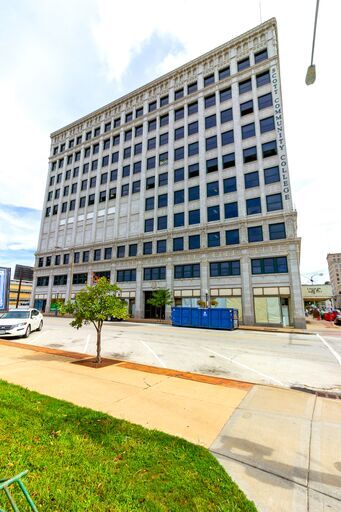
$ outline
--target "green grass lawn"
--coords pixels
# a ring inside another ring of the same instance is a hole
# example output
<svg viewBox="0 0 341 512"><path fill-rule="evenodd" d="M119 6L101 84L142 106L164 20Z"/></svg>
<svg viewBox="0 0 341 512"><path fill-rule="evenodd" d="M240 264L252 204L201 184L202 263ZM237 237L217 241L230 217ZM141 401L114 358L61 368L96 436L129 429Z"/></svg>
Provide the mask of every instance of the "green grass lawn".
<svg viewBox="0 0 341 512"><path fill-rule="evenodd" d="M0 381L0 478L14 475L26 469L30 471L24 480L39 510L60 512L99 511L152 511L189 512L202 511L256 512L255 508L207 450L181 439L156 431L147 430L139 426L87 409L79 407ZM1 495L0 508L6 503Z"/></svg>

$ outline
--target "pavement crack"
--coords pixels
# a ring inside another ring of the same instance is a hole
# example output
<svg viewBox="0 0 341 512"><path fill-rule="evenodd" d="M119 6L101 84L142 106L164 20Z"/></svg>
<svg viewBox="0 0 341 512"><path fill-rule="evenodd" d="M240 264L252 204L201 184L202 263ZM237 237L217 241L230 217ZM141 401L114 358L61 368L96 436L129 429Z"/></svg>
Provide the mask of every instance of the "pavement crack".
<svg viewBox="0 0 341 512"><path fill-rule="evenodd" d="M313 422L315 411L317 400L317 396L315 395L314 403L311 416L309 429L309 439L308 454L308 458L307 479L307 512L309 512L310 508L310 503L309 490L310 480L311 460L311 452L312 436L312 432Z"/></svg>

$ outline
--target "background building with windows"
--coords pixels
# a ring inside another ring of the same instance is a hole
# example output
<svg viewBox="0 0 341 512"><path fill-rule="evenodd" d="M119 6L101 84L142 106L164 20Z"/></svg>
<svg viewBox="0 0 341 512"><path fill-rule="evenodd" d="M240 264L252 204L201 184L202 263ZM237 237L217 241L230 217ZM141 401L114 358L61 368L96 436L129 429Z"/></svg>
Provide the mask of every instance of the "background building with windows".
<svg viewBox="0 0 341 512"><path fill-rule="evenodd" d="M330 279L332 289L333 299L333 303L335 308L341 309L341 253L331 253L327 255L327 259Z"/></svg>
<svg viewBox="0 0 341 512"><path fill-rule="evenodd" d="M10 283L9 304L9 309L16 308L18 302L18 307L23 307L29 308L30 304L32 289L32 282L28 281L22 281L20 285L19 280L15 279L11 279Z"/></svg>
<svg viewBox="0 0 341 512"><path fill-rule="evenodd" d="M120 286L134 317L148 317L155 315L147 300L156 288L170 288L176 304L197 306L198 299L216 298L219 306L237 307L243 323L305 326L299 269L300 243L296 230L296 213L292 205L283 122L276 20L272 19L250 31L59 130L51 134L51 149L43 215L36 258L33 303L49 312L53 302L70 298L95 275L105 275Z"/></svg>

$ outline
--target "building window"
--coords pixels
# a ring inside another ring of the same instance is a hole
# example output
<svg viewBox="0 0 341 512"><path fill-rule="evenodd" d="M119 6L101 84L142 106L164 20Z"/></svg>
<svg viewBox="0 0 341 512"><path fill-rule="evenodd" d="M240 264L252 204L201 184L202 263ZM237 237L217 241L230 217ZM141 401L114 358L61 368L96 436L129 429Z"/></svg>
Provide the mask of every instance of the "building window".
<svg viewBox="0 0 341 512"><path fill-rule="evenodd" d="M215 105L216 103L216 98L215 94L213 94L208 96L207 96L204 98L205 108L209 108Z"/></svg>
<svg viewBox="0 0 341 512"><path fill-rule="evenodd" d="M183 181L184 179L184 168L179 168L174 170L174 183L177 182Z"/></svg>
<svg viewBox="0 0 341 512"><path fill-rule="evenodd" d="M109 165L109 157L108 155L103 157L102 158L102 167L105 167Z"/></svg>
<svg viewBox="0 0 341 512"><path fill-rule="evenodd" d="M231 229L233 230L228 230L225 232L226 238L226 245L234 245L239 244L239 229Z"/></svg>
<svg viewBox="0 0 341 512"><path fill-rule="evenodd" d="M105 248L104 251L104 259L106 260L110 260L112 257L112 249L110 246L109 248Z"/></svg>
<svg viewBox="0 0 341 512"><path fill-rule="evenodd" d="M105 133L111 130L111 122L107 122L109 123L106 123L104 127L104 131Z"/></svg>
<svg viewBox="0 0 341 512"><path fill-rule="evenodd" d="M175 212L174 217L173 224L174 222L174 227L177 227L184 226L184 212L179 212L181 213L176 213Z"/></svg>
<svg viewBox="0 0 341 512"><path fill-rule="evenodd" d="M133 117L133 113L131 112L130 112L126 114L125 117L125 122L127 123L131 121L132 121Z"/></svg>
<svg viewBox="0 0 341 512"><path fill-rule="evenodd" d="M218 181L214 181L214 182L207 183L206 188L207 186L207 197L210 197L219 195L219 183Z"/></svg>
<svg viewBox="0 0 341 512"><path fill-rule="evenodd" d="M259 110L267 108L272 106L273 102L272 99L272 95L273 94L269 93L262 96L258 97L258 108Z"/></svg>
<svg viewBox="0 0 341 512"><path fill-rule="evenodd" d="M205 77L204 78L204 87L206 87L214 83L215 83L215 78L214 74L211 74Z"/></svg>
<svg viewBox="0 0 341 512"><path fill-rule="evenodd" d="M137 249L138 245L136 243L134 244L130 244L129 247L129 253L128 251L129 257L133 257L137 255Z"/></svg>
<svg viewBox="0 0 341 512"><path fill-rule="evenodd" d="M223 132L221 135L221 137L222 145L226 145L230 144L234 142L234 134L233 130L228 130L230 131Z"/></svg>
<svg viewBox="0 0 341 512"><path fill-rule="evenodd" d="M137 161L139 162L134 162L133 167L133 174L136 174L141 172L141 161Z"/></svg>
<svg viewBox="0 0 341 512"><path fill-rule="evenodd" d="M195 143L188 144L188 157L190 157L195 155L199 153L199 142L193 142Z"/></svg>
<svg viewBox="0 0 341 512"><path fill-rule="evenodd" d="M229 77L230 75L230 66L223 68L219 70L219 80L222 80Z"/></svg>
<svg viewBox="0 0 341 512"><path fill-rule="evenodd" d="M164 240L158 240L157 243L157 252L158 254L162 253L166 253L167 251L167 240L163 239Z"/></svg>
<svg viewBox="0 0 341 512"><path fill-rule="evenodd" d="M280 180L279 167L277 166L273 166L275 167L272 167L264 169L264 180L265 184L269 184L277 182L281 181Z"/></svg>
<svg viewBox="0 0 341 512"><path fill-rule="evenodd" d="M83 251L82 258L82 262L84 263L89 262L90 252L91 251L85 250L87 251Z"/></svg>
<svg viewBox="0 0 341 512"><path fill-rule="evenodd" d="M96 187L96 176L95 176L91 178L90 181L89 188L92 188Z"/></svg>
<svg viewBox="0 0 341 512"><path fill-rule="evenodd" d="M219 205L217 205L213 206L207 207L207 221L209 222L216 221L220 220L220 210Z"/></svg>
<svg viewBox="0 0 341 512"><path fill-rule="evenodd" d="M232 202L228 203L225 203L224 206L224 213L225 219L233 218L238 217L238 202Z"/></svg>
<svg viewBox="0 0 341 512"><path fill-rule="evenodd" d="M277 155L277 145L276 140L275 140L262 144L262 150L263 158L271 157L272 156Z"/></svg>
<svg viewBox="0 0 341 512"><path fill-rule="evenodd" d="M254 54L255 61L255 65L256 64L264 60L268 59L268 54L267 49L264 49Z"/></svg>
<svg viewBox="0 0 341 512"><path fill-rule="evenodd" d="M194 134L198 133L198 121L196 121L189 124L188 125L188 136L190 136Z"/></svg>
<svg viewBox="0 0 341 512"><path fill-rule="evenodd" d="M113 169L110 173L110 181L116 181L118 176L118 171L116 168L114 171Z"/></svg>
<svg viewBox="0 0 341 512"><path fill-rule="evenodd" d="M233 261L211 262L210 265L210 277L232 276L239 275L240 275L240 261L238 260L231 260Z"/></svg>
<svg viewBox="0 0 341 512"><path fill-rule="evenodd" d="M67 211L67 202L63 202L62 205L62 207L61 212L64 213ZM84 204L82 206L85 206L85 198L83 198L84 200ZM81 207L81 203L80 206Z"/></svg>
<svg viewBox="0 0 341 512"><path fill-rule="evenodd" d="M112 153L112 155L111 162L113 163L117 163L119 159L119 152L116 152Z"/></svg>
<svg viewBox="0 0 341 512"><path fill-rule="evenodd" d="M167 207L168 203L168 194L162 194L158 196L158 208Z"/></svg>
<svg viewBox="0 0 341 512"><path fill-rule="evenodd" d="M180 127L176 129L175 128L174 134L174 138L175 140L179 140L183 138L184 136L184 127Z"/></svg>
<svg viewBox="0 0 341 512"><path fill-rule="evenodd" d="M188 238L188 249L191 250L200 249L200 234L196 234L198 235L190 235Z"/></svg>
<svg viewBox="0 0 341 512"><path fill-rule="evenodd" d="M154 209L154 205L155 201L154 202L154 197L150 197L145 199L145 211L153 210Z"/></svg>
<svg viewBox="0 0 341 512"><path fill-rule="evenodd" d="M87 283L87 273L75 273L77 274L73 274L73 277L72 282L74 285L85 284Z"/></svg>
<svg viewBox="0 0 341 512"><path fill-rule="evenodd" d="M251 188L259 186L259 175L258 171L253 171L255 172L251 172L244 175L244 179L245 189Z"/></svg>
<svg viewBox="0 0 341 512"><path fill-rule="evenodd" d="M116 187L109 189L109 200L115 199L117 194L117 190Z"/></svg>
<svg viewBox="0 0 341 512"><path fill-rule="evenodd" d="M149 139L148 138L147 145L147 150L150 150L156 148L156 137L154 137Z"/></svg>
<svg viewBox="0 0 341 512"><path fill-rule="evenodd" d="M94 155L95 154L99 153L99 143L95 144L94 144L92 148L94 150L92 151Z"/></svg>
<svg viewBox="0 0 341 512"><path fill-rule="evenodd" d="M268 212L272 211L281 210L283 209L282 196L279 192L278 194L267 195L266 198L267 210Z"/></svg>
<svg viewBox="0 0 341 512"><path fill-rule="evenodd" d="M173 238L173 251L175 252L179 251L183 251L184 249L184 241L183 237L176 237L178 238Z"/></svg>
<svg viewBox="0 0 341 512"><path fill-rule="evenodd" d="M282 273L288 273L287 257L276 257L266 258L252 259L251 262L252 274L259 274Z"/></svg>
<svg viewBox="0 0 341 512"><path fill-rule="evenodd" d="M145 223L144 230L146 232L152 232L154 229L154 219L152 218L150 219L145 219Z"/></svg>
<svg viewBox="0 0 341 512"><path fill-rule="evenodd" d="M208 151L217 148L217 137L216 135L208 138L206 138L206 151Z"/></svg>
<svg viewBox="0 0 341 512"><path fill-rule="evenodd" d="M222 156L222 165L223 169L224 169L236 166L235 165L235 153L231 153Z"/></svg>
<svg viewBox="0 0 341 512"><path fill-rule="evenodd" d="M188 213L188 223L189 225L200 224L200 209L195 209L197 210L190 210Z"/></svg>
<svg viewBox="0 0 341 512"><path fill-rule="evenodd" d="M161 134L159 138L159 143L160 147L162 145L168 144L168 133L163 133L165 134Z"/></svg>
<svg viewBox="0 0 341 512"><path fill-rule="evenodd" d="M155 187L155 176L151 176L146 179L146 190L154 189Z"/></svg>
<svg viewBox="0 0 341 512"><path fill-rule="evenodd" d="M243 159L244 163L252 162L253 161L257 160L257 150L256 146L252 147L251 147L243 149Z"/></svg>
<svg viewBox="0 0 341 512"><path fill-rule="evenodd" d="M249 227L248 230L248 243L257 242L263 241L263 233L262 226L256 226L252 227Z"/></svg>
<svg viewBox="0 0 341 512"><path fill-rule="evenodd" d="M159 186L160 187L164 186L168 184L168 173L163 173L159 174L158 184Z"/></svg>
<svg viewBox="0 0 341 512"><path fill-rule="evenodd" d="M130 195L129 194L129 183L127 184L122 185L121 190L121 195L122 197Z"/></svg>
<svg viewBox="0 0 341 512"><path fill-rule="evenodd" d="M156 119L151 119L153 120L148 121L148 132L156 130Z"/></svg>
<svg viewBox="0 0 341 512"><path fill-rule="evenodd" d="M188 199L189 203L191 201L198 200L200 197L200 187L198 186L192 186L194 187L189 187L188 192Z"/></svg>
<svg viewBox="0 0 341 512"><path fill-rule="evenodd" d="M131 155L131 147L128 147L124 149L124 151L123 158L125 159L130 157Z"/></svg>
<svg viewBox="0 0 341 512"><path fill-rule="evenodd" d="M160 107L162 107L168 104L169 103L169 99L168 95L161 97L160 100Z"/></svg>
<svg viewBox="0 0 341 512"><path fill-rule="evenodd" d="M132 138L132 129L125 131L124 137L124 141L130 141Z"/></svg>
<svg viewBox="0 0 341 512"><path fill-rule="evenodd" d="M106 184L108 181L108 173L106 172L107 173L103 173L101 176L101 178L100 183L102 184Z"/></svg>
<svg viewBox="0 0 341 512"><path fill-rule="evenodd" d="M214 114L215 115L207 116L205 119L205 129L208 129L216 126L216 115Z"/></svg>
<svg viewBox="0 0 341 512"><path fill-rule="evenodd" d="M222 103L232 98L232 94L231 87L224 89L219 92L220 98L220 103Z"/></svg>
<svg viewBox="0 0 341 512"><path fill-rule="evenodd" d="M89 163L85 163L84 165L83 163L83 167L82 174L84 174L88 173L89 169Z"/></svg>
<svg viewBox="0 0 341 512"><path fill-rule="evenodd" d="M270 83L270 75L269 71L267 71L256 75L256 79L257 87L260 87L269 83Z"/></svg>
<svg viewBox="0 0 341 512"><path fill-rule="evenodd" d="M141 117L143 114L143 107L139 107L141 108L136 108L135 115L136 118Z"/></svg>
<svg viewBox="0 0 341 512"><path fill-rule="evenodd" d="M101 249L95 249L94 252L94 261L99 261L101 258Z"/></svg>
<svg viewBox="0 0 341 512"><path fill-rule="evenodd" d="M95 194L90 194L88 197L88 204L89 206L94 205L95 201Z"/></svg>
<svg viewBox="0 0 341 512"><path fill-rule="evenodd" d="M79 167L75 167L73 170L73 178L78 177L79 173Z"/></svg>
<svg viewBox="0 0 341 512"><path fill-rule="evenodd" d="M166 269L165 265L160 267L154 267L144 268L144 280L165 280L166 278Z"/></svg>
<svg viewBox="0 0 341 512"><path fill-rule="evenodd" d="M184 92L183 88L176 90L175 93L175 100L177 100L183 97L184 96Z"/></svg>
<svg viewBox="0 0 341 512"><path fill-rule="evenodd" d="M183 190L174 191L174 204L179 204L184 203L184 190L182 189Z"/></svg>
<svg viewBox="0 0 341 512"><path fill-rule="evenodd" d="M146 255L152 254L152 242L150 241L148 242L144 242L143 245L143 254Z"/></svg>
<svg viewBox="0 0 341 512"><path fill-rule="evenodd" d="M193 83L188 85L187 90L187 94L191 94L197 91L197 82L195 82Z"/></svg>
<svg viewBox="0 0 341 512"><path fill-rule="evenodd" d="M176 110L175 109L174 116L174 120L177 121L184 118L184 108L182 108L184 107L180 108Z"/></svg>
<svg viewBox="0 0 341 512"><path fill-rule="evenodd" d="M38 267L41 267L39 268L43 267L43 261L44 261L43 257L40 257L38 260Z"/></svg>
<svg viewBox="0 0 341 512"><path fill-rule="evenodd" d="M249 66L250 68L250 58L248 57L242 60L238 61L237 66L238 72L248 68Z"/></svg>
<svg viewBox="0 0 341 512"><path fill-rule="evenodd" d="M252 215L256 214L261 213L261 201L260 197L255 197L257 198L251 198L246 200L246 205L247 215Z"/></svg>
<svg viewBox="0 0 341 512"><path fill-rule="evenodd" d="M175 161L180 160L184 158L184 147L179 147L174 150L174 159Z"/></svg>
<svg viewBox="0 0 341 512"><path fill-rule="evenodd" d="M192 115L198 112L198 103L197 101L188 105L188 116Z"/></svg>
<svg viewBox="0 0 341 512"><path fill-rule="evenodd" d="M260 129L261 133L263 133L274 130L275 128L274 118L275 117L271 116L267 118L265 118L260 120Z"/></svg>
<svg viewBox="0 0 341 512"><path fill-rule="evenodd" d="M140 192L141 186L141 181L139 180L132 183L132 192L133 194L136 193Z"/></svg>
<svg viewBox="0 0 341 512"><path fill-rule="evenodd" d="M239 93L240 95L252 90L252 85L251 78L246 80L239 82Z"/></svg>
<svg viewBox="0 0 341 512"><path fill-rule="evenodd" d="M214 172L218 170L218 160L217 158L213 158L206 161L206 172L209 173Z"/></svg>
<svg viewBox="0 0 341 512"><path fill-rule="evenodd" d="M134 145L134 155L141 154L142 152L142 143L139 143Z"/></svg>
<svg viewBox="0 0 341 512"><path fill-rule="evenodd" d="M37 279L37 287L41 287L48 286L49 282L49 276L39 276Z"/></svg>
<svg viewBox="0 0 341 512"><path fill-rule="evenodd" d="M162 127L168 125L169 121L169 115L168 113L162 116L160 116L160 127Z"/></svg>
<svg viewBox="0 0 341 512"><path fill-rule="evenodd" d="M157 218L157 228L158 230L162 230L167 229L167 216L161 216Z"/></svg>
<svg viewBox="0 0 341 512"><path fill-rule="evenodd" d="M80 262L80 251L79 253L78 251L74 253L74 262L75 264Z"/></svg>
<svg viewBox="0 0 341 512"><path fill-rule="evenodd" d="M232 108L231 108L221 111L220 116L221 124L231 121L233 119L233 115Z"/></svg>
<svg viewBox="0 0 341 512"><path fill-rule="evenodd" d="M69 211L74 211L75 209L76 203L75 199L72 199L69 204Z"/></svg>
<svg viewBox="0 0 341 512"><path fill-rule="evenodd" d="M223 180L223 185L224 193L231 193L236 191L237 189L236 177L234 176L232 177L230 177Z"/></svg>
<svg viewBox="0 0 341 512"><path fill-rule="evenodd" d="M286 237L285 223L276 223L274 224L269 224L269 239L272 240L285 239Z"/></svg>
<svg viewBox="0 0 341 512"><path fill-rule="evenodd" d="M136 281L136 269L128 269L126 270L118 270L117 273L117 282L127 282Z"/></svg>
<svg viewBox="0 0 341 512"><path fill-rule="evenodd" d="M122 246L118 246L117 249L117 258L124 258L125 256L125 247L123 244Z"/></svg>
<svg viewBox="0 0 341 512"><path fill-rule="evenodd" d="M105 202L106 200L106 190L102 190L104 191L100 191L99 196L99 202L102 203L100 202Z"/></svg>
<svg viewBox="0 0 341 512"><path fill-rule="evenodd" d="M174 279L183 279L196 278L200 278L200 265L198 262L197 264L175 265L174 268Z"/></svg>
<svg viewBox="0 0 341 512"><path fill-rule="evenodd" d="M162 165L168 163L168 152L164 152L159 155L159 165Z"/></svg>
<svg viewBox="0 0 341 512"><path fill-rule="evenodd" d="M207 246L210 247L219 247L220 245L220 234L219 232L215 232L213 233L208 233L207 236Z"/></svg>
<svg viewBox="0 0 341 512"><path fill-rule="evenodd" d="M82 180L81 185L81 190L83 191L87 189L88 180Z"/></svg>
<svg viewBox="0 0 341 512"><path fill-rule="evenodd" d="M61 261L61 257L60 255L56 255L55 258L54 264L57 266L60 265Z"/></svg>
<svg viewBox="0 0 341 512"><path fill-rule="evenodd" d="M242 135L242 139L250 138L251 137L255 136L255 123L250 123L241 127Z"/></svg>

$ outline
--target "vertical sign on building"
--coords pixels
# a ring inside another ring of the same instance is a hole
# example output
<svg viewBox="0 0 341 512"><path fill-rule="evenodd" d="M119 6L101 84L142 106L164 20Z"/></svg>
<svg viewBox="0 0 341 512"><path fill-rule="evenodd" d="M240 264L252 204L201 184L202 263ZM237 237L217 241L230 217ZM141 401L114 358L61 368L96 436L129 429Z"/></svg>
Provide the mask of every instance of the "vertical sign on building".
<svg viewBox="0 0 341 512"><path fill-rule="evenodd" d="M0 313L1 313L8 310L9 296L10 281L11 269L9 268L0 267Z"/></svg>

